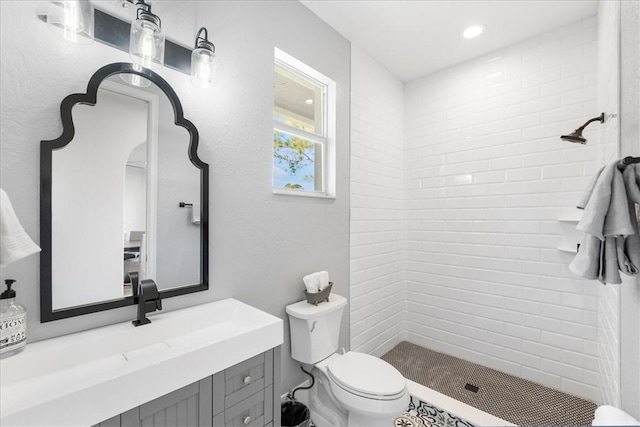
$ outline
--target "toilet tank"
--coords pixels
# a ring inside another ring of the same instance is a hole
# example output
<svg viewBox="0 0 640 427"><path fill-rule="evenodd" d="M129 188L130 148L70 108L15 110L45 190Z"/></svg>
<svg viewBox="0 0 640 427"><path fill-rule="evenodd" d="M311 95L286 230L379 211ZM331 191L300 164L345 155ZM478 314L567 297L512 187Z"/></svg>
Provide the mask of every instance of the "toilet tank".
<svg viewBox="0 0 640 427"><path fill-rule="evenodd" d="M336 294L331 294L328 302L322 302L315 306L305 301L301 301L287 306L286 311L289 317L291 344L291 355L293 359L306 364L314 364L326 358L337 351L342 314L347 302L346 298Z"/></svg>

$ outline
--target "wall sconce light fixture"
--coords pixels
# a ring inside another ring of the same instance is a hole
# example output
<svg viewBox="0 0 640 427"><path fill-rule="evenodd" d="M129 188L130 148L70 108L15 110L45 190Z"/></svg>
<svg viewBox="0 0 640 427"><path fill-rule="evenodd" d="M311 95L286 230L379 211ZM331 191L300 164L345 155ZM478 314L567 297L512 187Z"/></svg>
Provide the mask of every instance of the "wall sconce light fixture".
<svg viewBox="0 0 640 427"><path fill-rule="evenodd" d="M76 0L74 1L53 1L51 13L38 13L38 18L63 37L79 43L95 40L101 43L128 53L136 66L157 69L164 66L191 76L199 82L205 82L205 87L213 78L213 60L215 56L215 46L207 40L207 31L204 27L198 31L195 50L185 47L165 38L161 30L161 22L159 17L151 12L151 5L144 0L122 0L123 5L137 6L137 19L131 24L91 6L90 0ZM121 74L129 84L145 87L151 83L137 74ZM81 18L78 24L74 17ZM204 36L200 35L204 30Z"/></svg>
<svg viewBox="0 0 640 427"><path fill-rule="evenodd" d="M191 57L191 70L192 82L200 87L205 88L209 86L213 80L214 70L215 45L208 40L208 30L203 26L197 33L195 44L195 48L192 52Z"/></svg>
<svg viewBox="0 0 640 427"><path fill-rule="evenodd" d="M129 54L132 61L146 68L153 69L158 69L164 67L165 39L161 29L161 21L159 17L151 12L151 5L147 4L144 0L138 0L136 4L137 8L137 19L131 24Z"/></svg>
<svg viewBox="0 0 640 427"><path fill-rule="evenodd" d="M46 21L50 30L69 41L79 44L89 44L93 42L94 38L94 12L93 7L88 0L73 0L69 1L54 1L49 3L46 17Z"/></svg>

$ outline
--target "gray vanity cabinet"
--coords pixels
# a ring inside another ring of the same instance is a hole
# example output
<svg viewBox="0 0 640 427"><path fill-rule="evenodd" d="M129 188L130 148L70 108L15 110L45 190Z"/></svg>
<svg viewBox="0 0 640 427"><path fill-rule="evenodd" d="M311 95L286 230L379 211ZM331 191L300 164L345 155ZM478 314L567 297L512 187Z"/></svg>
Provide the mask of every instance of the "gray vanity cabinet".
<svg viewBox="0 0 640 427"><path fill-rule="evenodd" d="M174 391L103 422L93 427L206 427L271 427L280 425L279 396L275 396L279 389L280 371L280 346L253 357L223 371Z"/></svg>

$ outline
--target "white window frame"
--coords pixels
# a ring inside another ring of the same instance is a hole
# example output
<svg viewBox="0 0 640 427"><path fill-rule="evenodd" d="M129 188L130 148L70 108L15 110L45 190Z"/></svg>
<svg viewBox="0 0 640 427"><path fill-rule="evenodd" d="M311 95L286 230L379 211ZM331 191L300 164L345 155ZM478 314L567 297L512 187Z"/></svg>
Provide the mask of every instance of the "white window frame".
<svg viewBox="0 0 640 427"><path fill-rule="evenodd" d="M325 198L336 198L336 106L337 102L336 89L336 83L332 80L290 55L277 48L274 49L275 64L290 70L308 81L325 87L323 109L321 110L322 116L322 133L312 133L278 122L274 119L274 130L279 131L296 136L314 143L319 143L322 147L321 165L322 171L322 191L279 188L273 188L273 194L280 195ZM272 169L272 188L274 172ZM273 147L273 136L270 141Z"/></svg>

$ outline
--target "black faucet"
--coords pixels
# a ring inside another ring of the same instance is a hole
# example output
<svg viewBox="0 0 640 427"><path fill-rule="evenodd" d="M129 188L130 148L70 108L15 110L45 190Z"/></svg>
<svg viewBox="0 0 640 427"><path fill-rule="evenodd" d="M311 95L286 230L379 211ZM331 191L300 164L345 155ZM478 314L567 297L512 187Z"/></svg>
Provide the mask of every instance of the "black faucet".
<svg viewBox="0 0 640 427"><path fill-rule="evenodd" d="M150 279L145 279L140 282L138 288L138 319L131 322L135 327L151 323L151 321L146 318L146 314L158 310L162 310L162 304L159 292L158 291L156 283Z"/></svg>

